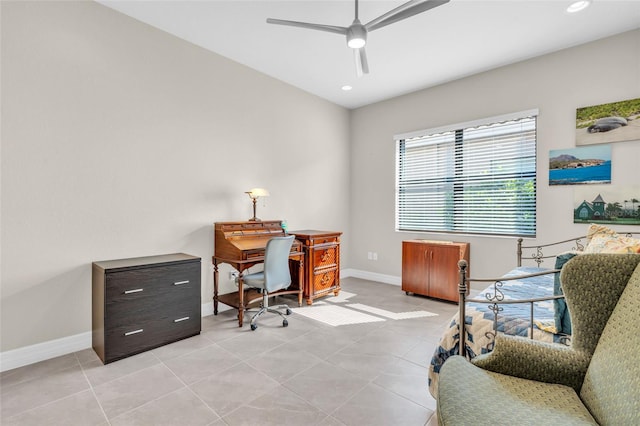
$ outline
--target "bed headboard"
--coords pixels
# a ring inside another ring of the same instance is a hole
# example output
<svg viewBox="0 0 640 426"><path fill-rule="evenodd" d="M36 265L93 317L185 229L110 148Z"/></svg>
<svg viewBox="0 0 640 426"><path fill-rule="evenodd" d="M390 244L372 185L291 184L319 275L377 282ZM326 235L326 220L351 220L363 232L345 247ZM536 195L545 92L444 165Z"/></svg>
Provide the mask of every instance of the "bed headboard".
<svg viewBox="0 0 640 426"><path fill-rule="evenodd" d="M539 268L545 259L554 259L559 254L568 251L583 251L585 247L587 235L583 235L578 237L546 244L525 246L523 243L523 238L518 238L517 243L517 267L522 266L522 261L534 261ZM640 235L640 231L632 231L628 232L616 232L620 235L631 237Z"/></svg>

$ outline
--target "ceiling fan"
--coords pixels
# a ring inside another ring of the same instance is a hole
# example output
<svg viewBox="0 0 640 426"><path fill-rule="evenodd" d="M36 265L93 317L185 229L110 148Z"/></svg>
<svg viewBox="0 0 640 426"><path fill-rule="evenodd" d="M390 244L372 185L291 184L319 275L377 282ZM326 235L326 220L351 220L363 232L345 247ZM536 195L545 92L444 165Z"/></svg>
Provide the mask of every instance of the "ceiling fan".
<svg viewBox="0 0 640 426"><path fill-rule="evenodd" d="M382 15L363 25L358 18L358 0L355 0L355 18L349 27L345 27L285 20L268 18L266 22L272 24L292 26L329 32L345 35L347 40L348 47L353 48L356 66L356 72L359 77L369 72L368 64L364 46L365 46L368 32L375 30L426 11L449 2L449 0L411 0Z"/></svg>

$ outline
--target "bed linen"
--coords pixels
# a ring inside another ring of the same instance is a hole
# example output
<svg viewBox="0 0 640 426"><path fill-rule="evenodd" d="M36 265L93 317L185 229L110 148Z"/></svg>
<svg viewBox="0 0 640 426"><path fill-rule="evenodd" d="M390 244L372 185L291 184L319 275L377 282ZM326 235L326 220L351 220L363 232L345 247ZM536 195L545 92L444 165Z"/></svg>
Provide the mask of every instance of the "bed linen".
<svg viewBox="0 0 640 426"><path fill-rule="evenodd" d="M465 312L465 322L467 357L470 359L480 354L487 353L493 349L494 337L494 314L490 307L492 302L482 303L476 303L468 302ZM499 290L504 296L504 300L515 300L537 298L552 296L554 291L554 274L546 275L500 282ZM437 394L437 379L440 368L449 356L460 354L459 339L458 314L456 314L445 330L438 345L435 350L429 366L429 391L435 398ZM502 305L503 310L498 313L496 330L501 333L529 337L531 331L530 326L531 307L529 303L522 304ZM534 321L533 338L537 340L562 343L566 341L567 335L555 334L554 305L553 300L534 303ZM519 267L507 273L504 277L512 277L545 271L549 269L536 267ZM492 284L473 299L484 299L495 294L494 285Z"/></svg>

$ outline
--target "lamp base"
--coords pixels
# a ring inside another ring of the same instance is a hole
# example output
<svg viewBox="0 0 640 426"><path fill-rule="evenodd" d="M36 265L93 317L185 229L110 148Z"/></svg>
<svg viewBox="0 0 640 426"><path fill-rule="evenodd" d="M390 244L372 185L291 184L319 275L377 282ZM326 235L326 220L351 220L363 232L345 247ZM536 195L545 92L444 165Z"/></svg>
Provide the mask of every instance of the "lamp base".
<svg viewBox="0 0 640 426"><path fill-rule="evenodd" d="M260 221L262 220L256 217L254 217L247 220L250 221Z"/></svg>

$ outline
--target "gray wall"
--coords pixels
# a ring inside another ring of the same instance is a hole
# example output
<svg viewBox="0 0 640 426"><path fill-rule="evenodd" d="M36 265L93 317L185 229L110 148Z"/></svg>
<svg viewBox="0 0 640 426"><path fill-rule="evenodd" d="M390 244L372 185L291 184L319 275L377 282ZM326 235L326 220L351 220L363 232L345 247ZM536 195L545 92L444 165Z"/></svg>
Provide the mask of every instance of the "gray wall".
<svg viewBox="0 0 640 426"><path fill-rule="evenodd" d="M624 34L486 72L436 87L416 92L355 110L352 115L351 140L351 237L350 266L355 269L394 276L401 276L401 240L416 238L465 241L471 242L471 270L473 276L495 276L510 270L515 264L515 238L474 237L462 235L454 236L395 232L394 200L395 194L395 147L393 135L416 130L430 128L509 113L539 108L538 147L537 238L527 243L544 243L586 234L586 225L573 225L573 186L548 186L548 168L549 150L574 147L575 110L580 107L640 97L640 29ZM616 185L639 185L640 141L612 143L612 183ZM378 261L368 260L367 255L369 251L378 253Z"/></svg>
<svg viewBox="0 0 640 426"><path fill-rule="evenodd" d="M264 219L287 219L290 229L348 230L349 111L146 25L93 2L1 2L2 37L1 256L1 352L91 331L91 261L185 251L202 257L202 303L212 301L213 222L251 218L251 203L244 191L256 186L268 188L272 195L258 205L258 216ZM348 235L344 235L344 263L348 261ZM231 285L223 272L226 289Z"/></svg>

